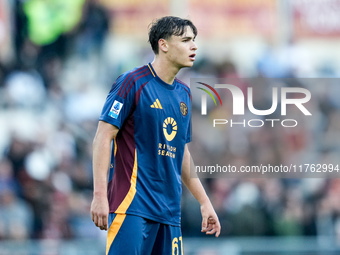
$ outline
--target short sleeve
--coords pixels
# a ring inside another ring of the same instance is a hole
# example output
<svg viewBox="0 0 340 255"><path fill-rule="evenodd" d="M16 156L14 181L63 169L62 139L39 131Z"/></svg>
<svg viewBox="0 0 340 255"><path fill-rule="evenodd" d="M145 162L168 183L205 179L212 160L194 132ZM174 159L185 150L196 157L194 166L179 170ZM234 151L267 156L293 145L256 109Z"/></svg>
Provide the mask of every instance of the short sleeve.
<svg viewBox="0 0 340 255"><path fill-rule="evenodd" d="M111 124L119 128L120 129L126 119L129 115L133 106L134 102L135 92L134 94L134 89L131 89L131 85L133 87L136 85L133 83L127 84L126 79L126 75L121 75L112 86L111 90L107 97L99 120L101 120Z"/></svg>

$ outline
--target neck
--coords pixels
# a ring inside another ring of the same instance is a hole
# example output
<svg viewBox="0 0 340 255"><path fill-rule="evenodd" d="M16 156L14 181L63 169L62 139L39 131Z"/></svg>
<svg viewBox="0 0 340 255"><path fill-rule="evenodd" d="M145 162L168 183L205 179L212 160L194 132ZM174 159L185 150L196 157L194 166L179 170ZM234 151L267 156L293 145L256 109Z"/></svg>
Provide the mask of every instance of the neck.
<svg viewBox="0 0 340 255"><path fill-rule="evenodd" d="M162 61L157 55L151 64L157 75L157 76L165 82L171 85L173 84L175 77L179 71L181 69L166 61Z"/></svg>

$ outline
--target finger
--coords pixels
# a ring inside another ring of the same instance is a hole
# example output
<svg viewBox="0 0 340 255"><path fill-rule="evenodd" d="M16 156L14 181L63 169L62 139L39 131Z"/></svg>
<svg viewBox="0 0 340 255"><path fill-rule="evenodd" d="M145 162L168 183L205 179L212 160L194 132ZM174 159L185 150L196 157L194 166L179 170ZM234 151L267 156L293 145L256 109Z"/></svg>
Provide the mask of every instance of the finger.
<svg viewBox="0 0 340 255"><path fill-rule="evenodd" d="M211 235L215 233L216 233L217 229L215 228L213 228L206 232L207 235Z"/></svg>
<svg viewBox="0 0 340 255"><path fill-rule="evenodd" d="M215 220L210 217L210 218L207 219L206 222L205 228L202 228L202 232L206 232L211 230L212 229L215 222Z"/></svg>
<svg viewBox="0 0 340 255"><path fill-rule="evenodd" d="M214 230L214 224L209 224L209 222L206 228L206 232L210 232L213 228Z"/></svg>
<svg viewBox="0 0 340 255"><path fill-rule="evenodd" d="M201 232L206 232L207 230L207 219L208 221L207 217L203 217L202 222L202 228Z"/></svg>
<svg viewBox="0 0 340 255"><path fill-rule="evenodd" d="M221 230L221 226L218 220L213 226L213 230L215 231L210 231L209 235L210 234L212 234L216 233L215 236L216 237L218 237L220 234Z"/></svg>
<svg viewBox="0 0 340 255"><path fill-rule="evenodd" d="M208 231L205 233L211 235L216 233L216 235L214 236L218 237L220 232L220 227L216 225L212 225L208 227Z"/></svg>
<svg viewBox="0 0 340 255"><path fill-rule="evenodd" d="M212 234L216 232L215 236L218 237L220 235L221 227L219 222L217 218L217 220L212 217L209 217L208 220L208 225L207 230L210 230L205 233L208 234ZM216 231L213 232L212 229L213 227Z"/></svg>
<svg viewBox="0 0 340 255"><path fill-rule="evenodd" d="M102 228L104 224L103 223L102 217L99 216L98 219L98 225L97 226L101 228Z"/></svg>
<svg viewBox="0 0 340 255"><path fill-rule="evenodd" d="M93 221L96 226L98 226L98 218L96 214L94 214L93 217Z"/></svg>
<svg viewBox="0 0 340 255"><path fill-rule="evenodd" d="M100 230L107 230L107 227L105 226L100 226L100 228L99 226Z"/></svg>
<svg viewBox="0 0 340 255"><path fill-rule="evenodd" d="M108 228L108 215L105 215L103 218L103 226L106 231Z"/></svg>
<svg viewBox="0 0 340 255"><path fill-rule="evenodd" d="M217 230L215 236L216 237L218 237L220 234L221 230L221 226L219 220L217 223Z"/></svg>

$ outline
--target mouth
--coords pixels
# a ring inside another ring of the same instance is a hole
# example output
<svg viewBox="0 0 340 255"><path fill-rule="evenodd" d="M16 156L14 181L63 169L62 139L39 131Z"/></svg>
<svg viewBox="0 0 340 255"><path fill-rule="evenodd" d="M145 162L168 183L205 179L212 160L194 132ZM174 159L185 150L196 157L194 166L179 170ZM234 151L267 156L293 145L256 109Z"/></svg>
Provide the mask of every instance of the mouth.
<svg viewBox="0 0 340 255"><path fill-rule="evenodd" d="M189 56L189 57L191 61L195 61L195 58L196 54L195 53L190 55Z"/></svg>

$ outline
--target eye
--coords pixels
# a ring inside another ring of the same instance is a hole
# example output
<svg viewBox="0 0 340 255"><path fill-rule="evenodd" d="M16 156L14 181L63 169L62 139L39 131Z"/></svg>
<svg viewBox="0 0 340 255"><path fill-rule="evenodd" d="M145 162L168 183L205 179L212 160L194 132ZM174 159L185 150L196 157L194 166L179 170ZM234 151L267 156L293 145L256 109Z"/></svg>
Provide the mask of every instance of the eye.
<svg viewBox="0 0 340 255"><path fill-rule="evenodd" d="M182 39L183 42L188 42L193 40L194 38L189 36L186 36L182 37Z"/></svg>

